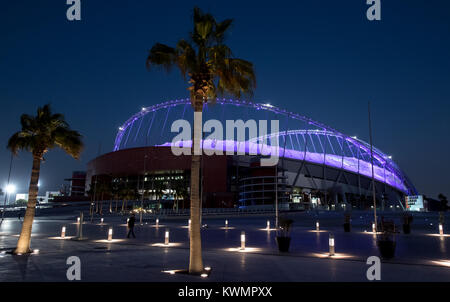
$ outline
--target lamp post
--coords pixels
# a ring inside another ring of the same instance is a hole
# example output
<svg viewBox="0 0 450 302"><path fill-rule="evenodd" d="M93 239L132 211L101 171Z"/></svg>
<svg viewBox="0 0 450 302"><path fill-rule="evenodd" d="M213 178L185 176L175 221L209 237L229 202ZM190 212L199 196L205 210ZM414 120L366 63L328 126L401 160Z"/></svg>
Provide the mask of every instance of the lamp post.
<svg viewBox="0 0 450 302"><path fill-rule="evenodd" d="M370 144L371 163L372 179L372 189L373 201L374 217L375 231L377 228L377 223L376 204L375 185L374 169L373 152L372 132L371 119L370 102L368 102L368 120L369 124Z"/></svg>
<svg viewBox="0 0 450 302"><path fill-rule="evenodd" d="M8 188L10 185L10 179L12 166L13 158L13 154L11 151L10 165L9 170L7 183L6 190L5 198L4 203L2 214L2 218L0 222L0 226L4 219L4 215L6 208L6 206L7 198L10 193L8 193Z"/></svg>

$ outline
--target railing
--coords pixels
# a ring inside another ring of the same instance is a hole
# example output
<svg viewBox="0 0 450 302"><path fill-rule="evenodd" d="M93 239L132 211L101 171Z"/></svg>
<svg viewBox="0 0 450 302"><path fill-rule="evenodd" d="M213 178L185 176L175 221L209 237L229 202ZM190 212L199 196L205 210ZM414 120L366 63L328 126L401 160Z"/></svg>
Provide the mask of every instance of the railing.
<svg viewBox="0 0 450 302"><path fill-rule="evenodd" d="M276 209L272 208L202 208L202 216L215 215L230 215L234 214L238 215L245 214L261 214L274 213ZM153 212L152 215L163 216L190 216L190 210L188 209L177 210L167 209L161 209L161 210Z"/></svg>

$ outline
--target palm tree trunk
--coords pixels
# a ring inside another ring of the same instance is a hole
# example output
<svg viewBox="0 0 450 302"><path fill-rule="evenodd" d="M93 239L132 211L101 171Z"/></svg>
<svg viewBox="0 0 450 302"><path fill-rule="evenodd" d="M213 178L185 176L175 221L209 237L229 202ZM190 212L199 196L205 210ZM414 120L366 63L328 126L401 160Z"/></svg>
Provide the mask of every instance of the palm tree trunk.
<svg viewBox="0 0 450 302"><path fill-rule="evenodd" d="M200 143L202 132L202 111L203 105L202 100L198 101L194 98L194 128L193 135L191 168L190 185L191 196L190 197L190 216L191 220L190 241L190 252L189 273L201 273L203 269L201 235L200 224L200 198L199 194L200 190L200 164L201 156L199 152L200 148Z"/></svg>
<svg viewBox="0 0 450 302"><path fill-rule="evenodd" d="M36 203L38 191L38 185L41 161L41 157L34 155L33 158L33 163L31 176L29 188L29 196L25 215L20 236L18 241L17 246L14 252L16 254L22 254L31 252L30 248L32 228L33 220L34 220Z"/></svg>
<svg viewBox="0 0 450 302"><path fill-rule="evenodd" d="M104 195L102 192L101 196L100 207L100 214L102 217L103 211L103 205Z"/></svg>

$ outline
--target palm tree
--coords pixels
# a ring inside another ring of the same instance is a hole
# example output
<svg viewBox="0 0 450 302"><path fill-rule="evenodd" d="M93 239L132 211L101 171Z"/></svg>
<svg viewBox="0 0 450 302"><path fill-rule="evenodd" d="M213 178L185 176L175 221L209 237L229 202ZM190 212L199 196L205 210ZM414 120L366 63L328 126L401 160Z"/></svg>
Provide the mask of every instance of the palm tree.
<svg viewBox="0 0 450 302"><path fill-rule="evenodd" d="M121 197L123 198L122 207L122 212L123 212L128 209L128 200L131 200L135 198L136 196L136 190L133 189L126 186L127 187L122 188L122 189L120 192ZM124 207L125 205L125 209Z"/></svg>
<svg viewBox="0 0 450 302"><path fill-rule="evenodd" d="M111 194L111 183L109 182L103 182L97 185L97 193L101 194L100 195L100 200L98 201L100 204L99 208L98 206L99 214L102 215L103 215L103 207L104 197L105 195L110 196Z"/></svg>
<svg viewBox="0 0 450 302"><path fill-rule="evenodd" d="M174 208L176 208L177 213L178 212L179 206L179 200L183 200L187 197L188 193L186 184L184 180L185 179L179 179L174 182L174 192L175 190L174 197L175 197ZM176 201L176 206L175 204Z"/></svg>
<svg viewBox="0 0 450 302"><path fill-rule="evenodd" d="M56 113L52 113L49 103L37 109L37 116L31 116L23 113L20 121L22 129L11 137L8 142L8 148L12 151L14 155L18 154L19 150L25 150L31 152L33 157L33 162L30 182L29 187L29 198L20 236L14 254L20 254L29 253L33 220L34 220L35 210L37 198L40 166L45 154L52 148L57 147L62 149L73 158L78 159L81 153L83 146L80 135L77 131L71 130L63 115Z"/></svg>
<svg viewBox="0 0 450 302"><path fill-rule="evenodd" d="M169 71L172 66L178 67L184 77L189 79L190 100L194 110L194 131L192 147L193 151L200 151L200 146L203 105L208 102L213 102L218 95L228 94L239 97L244 94L252 95L256 83L253 64L247 61L233 57L231 50L224 42L225 36L233 21L228 19L218 23L211 14L205 14L196 6L193 13L193 28L188 40L181 39L174 48L157 42L151 49L146 62L147 68L157 65L162 67ZM191 162L190 206L191 224L189 273L201 273L203 269L200 228L200 202L199 189L200 181L199 177L200 171L200 152L193 152Z"/></svg>

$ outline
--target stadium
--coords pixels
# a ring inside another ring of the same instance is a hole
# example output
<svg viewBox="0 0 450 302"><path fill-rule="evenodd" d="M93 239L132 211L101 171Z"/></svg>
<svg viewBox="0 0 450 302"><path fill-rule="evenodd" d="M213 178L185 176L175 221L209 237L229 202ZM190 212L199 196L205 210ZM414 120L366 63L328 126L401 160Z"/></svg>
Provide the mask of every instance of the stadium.
<svg viewBox="0 0 450 302"><path fill-rule="evenodd" d="M276 200L282 209L308 209L312 208L333 209L349 207L363 209L372 207L372 170L378 207L403 207L405 196L417 194L416 188L391 157L374 147L360 139L346 135L328 126L304 116L269 105L238 100L218 99L214 102L205 104L203 111L203 121L216 120L225 125L227 120L279 121L278 131L252 138L248 138L237 135L238 139L210 140L205 133L201 142L203 151L223 151L223 154L203 155L201 166L201 196L203 207L212 208L242 207L247 208L273 208ZM129 118L118 130L113 151L99 156L88 163L86 187L93 189L101 183L111 184L118 195L123 187L134 192L131 199L140 200L149 208L181 209L189 206L190 155L174 155L171 147L190 147L191 141L172 142L178 130L173 131L172 124L178 120L185 120L193 125L193 110L189 99L179 99L144 108ZM268 158L264 147L275 150L280 157L276 166L264 166L260 164L262 158Z"/></svg>

